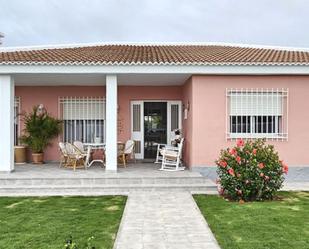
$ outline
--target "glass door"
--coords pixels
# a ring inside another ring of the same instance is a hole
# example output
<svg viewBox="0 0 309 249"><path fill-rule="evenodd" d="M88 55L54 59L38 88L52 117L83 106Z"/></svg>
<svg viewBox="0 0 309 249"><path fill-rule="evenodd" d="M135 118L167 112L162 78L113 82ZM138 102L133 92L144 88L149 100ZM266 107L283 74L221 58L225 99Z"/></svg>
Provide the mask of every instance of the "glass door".
<svg viewBox="0 0 309 249"><path fill-rule="evenodd" d="M144 102L144 158L156 158L157 145L160 143L167 144L167 102Z"/></svg>

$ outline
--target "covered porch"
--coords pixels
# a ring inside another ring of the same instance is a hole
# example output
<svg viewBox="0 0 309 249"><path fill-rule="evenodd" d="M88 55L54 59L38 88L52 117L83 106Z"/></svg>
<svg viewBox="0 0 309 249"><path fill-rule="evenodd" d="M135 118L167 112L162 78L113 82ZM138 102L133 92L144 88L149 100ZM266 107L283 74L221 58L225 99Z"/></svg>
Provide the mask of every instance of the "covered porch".
<svg viewBox="0 0 309 249"><path fill-rule="evenodd" d="M23 124L21 120L16 121L16 111L30 111L33 106L43 104L49 113L61 119L65 119L65 123L71 124L75 122L75 126L65 127L63 133L44 153L44 159L47 164L37 170L54 169L52 162L58 162L60 157L58 141L72 142L76 139L86 143L93 142L95 137L99 137L100 141L105 144L105 171L110 172L121 172L126 171L131 172L140 169L135 164L132 170L130 166L126 169L119 169L117 159L117 142L132 139L137 143L135 151L137 159L153 158L153 152L157 144L147 140L151 138L145 136L146 117L144 105L154 103L162 103L165 121L164 135L160 137L162 143L170 144L171 138L171 131L176 128L180 128L183 132L183 136L186 136L186 131L189 105L188 94L186 90L186 83L191 74L137 73L105 74L81 73L25 73L0 75L0 108L2 128L0 132L0 148L3 156L0 166L0 172L11 172L23 168L32 171L30 166L26 165L19 168L14 165L14 148L23 129ZM67 101L66 109L78 100L90 101L95 100L103 106L95 107L90 123L94 123L92 132L87 131L87 127L91 130L85 117L77 118L73 116L87 111L79 109L74 111L65 109L63 100ZM188 147L185 146L183 153L184 163L187 158ZM148 165L152 172L159 166L153 165ZM76 120L82 120L84 126L78 126ZM100 167L89 172L103 171ZM18 99L18 107L15 100Z"/></svg>

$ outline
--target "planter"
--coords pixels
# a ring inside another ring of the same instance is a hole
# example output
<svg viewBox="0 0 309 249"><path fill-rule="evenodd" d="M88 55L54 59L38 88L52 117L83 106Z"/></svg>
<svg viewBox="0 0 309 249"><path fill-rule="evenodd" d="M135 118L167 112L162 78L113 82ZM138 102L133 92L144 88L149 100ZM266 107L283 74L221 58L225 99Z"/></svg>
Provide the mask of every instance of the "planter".
<svg viewBox="0 0 309 249"><path fill-rule="evenodd" d="M14 160L16 164L25 164L26 162L26 147L24 146L15 146L14 149Z"/></svg>
<svg viewBox="0 0 309 249"><path fill-rule="evenodd" d="M35 164L43 164L43 153L32 153L32 162Z"/></svg>

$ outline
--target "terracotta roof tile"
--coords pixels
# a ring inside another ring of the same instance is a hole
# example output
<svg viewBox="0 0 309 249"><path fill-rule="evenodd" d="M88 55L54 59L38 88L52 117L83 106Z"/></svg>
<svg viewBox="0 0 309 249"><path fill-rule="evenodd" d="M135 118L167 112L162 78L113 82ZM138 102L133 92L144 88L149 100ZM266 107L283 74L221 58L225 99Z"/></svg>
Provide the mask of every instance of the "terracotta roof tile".
<svg viewBox="0 0 309 249"><path fill-rule="evenodd" d="M211 45L98 45L94 46L40 49L4 52L6 51L0 51L0 64L46 64L59 65L63 64L72 65L78 64L85 65L108 65L127 64L131 65L144 64L154 65L158 64L173 65L309 65L309 52L266 48L259 48L235 46Z"/></svg>

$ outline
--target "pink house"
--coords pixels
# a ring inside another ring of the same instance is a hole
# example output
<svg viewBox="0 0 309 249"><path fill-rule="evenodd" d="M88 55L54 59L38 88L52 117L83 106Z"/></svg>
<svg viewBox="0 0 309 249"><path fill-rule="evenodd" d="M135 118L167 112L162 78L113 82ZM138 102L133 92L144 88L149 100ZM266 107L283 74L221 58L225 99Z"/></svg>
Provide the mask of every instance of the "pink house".
<svg viewBox="0 0 309 249"><path fill-rule="evenodd" d="M84 46L13 48L1 48L0 53L0 146L1 158L0 171L12 171L14 167L14 145L24 125L13 115L18 111L29 111L34 105L43 104L51 114L64 120L63 134L59 139L66 141L80 140L90 142L96 139L106 143L106 170L117 171L117 141L136 140L136 157L140 159L154 158L158 143L171 143L173 129L181 128L185 141L183 155L184 163L188 168L213 165L221 149L230 146L236 138L266 138L268 142L275 145L281 156L289 165L309 165L309 111L309 52L305 51L274 48L197 44L145 45L102 44ZM45 154L45 161L59 161L59 152L56 140Z"/></svg>

